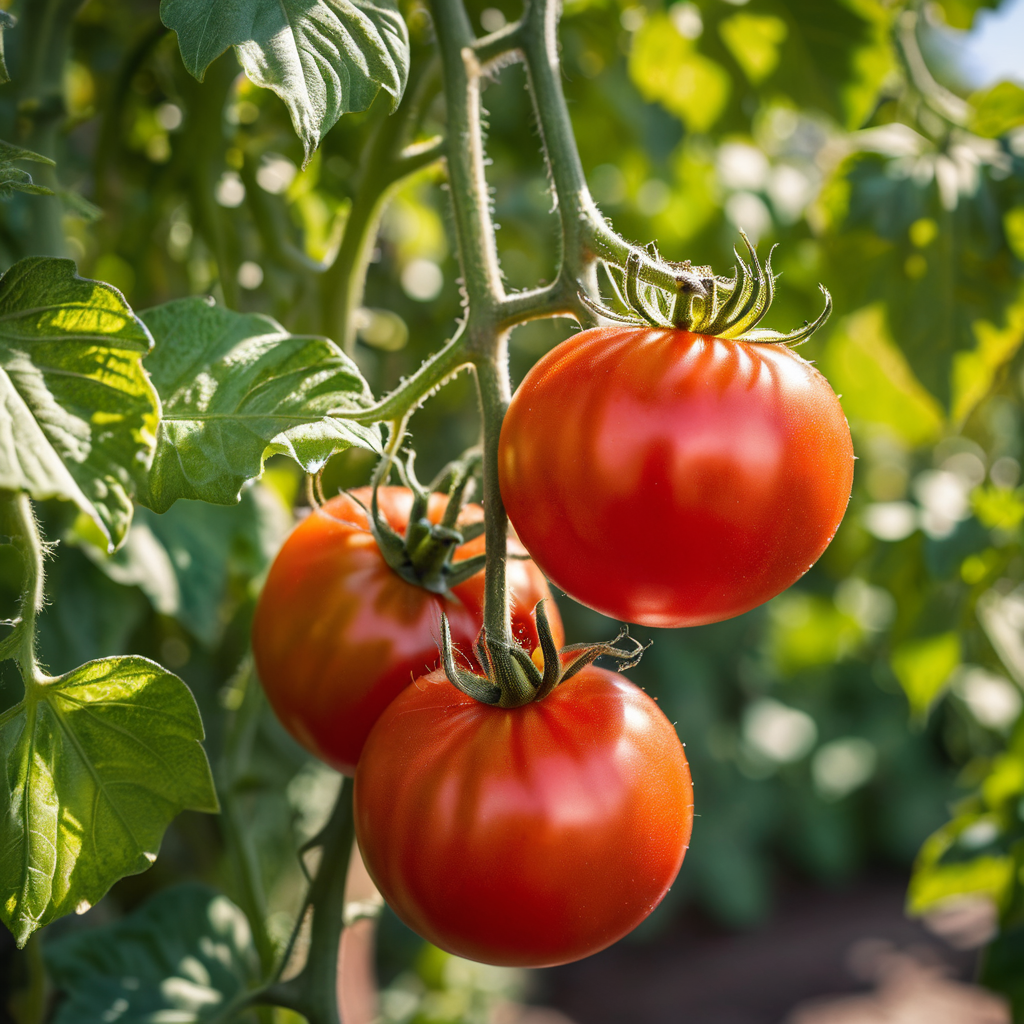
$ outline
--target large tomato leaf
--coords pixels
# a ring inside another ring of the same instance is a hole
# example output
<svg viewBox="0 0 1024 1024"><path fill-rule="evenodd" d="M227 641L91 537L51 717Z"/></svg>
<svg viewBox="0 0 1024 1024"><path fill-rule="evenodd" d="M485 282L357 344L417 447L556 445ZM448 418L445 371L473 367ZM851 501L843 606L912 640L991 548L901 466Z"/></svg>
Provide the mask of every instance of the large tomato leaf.
<svg viewBox="0 0 1024 1024"><path fill-rule="evenodd" d="M73 261L35 256L17 263L0 278L0 405L5 413L0 425L0 488L25 491L37 499L57 497L74 502L93 519L113 546L123 538L132 519L132 491L144 477L154 450L160 402L140 362L153 343L149 332L113 286L78 277Z"/></svg>
<svg viewBox="0 0 1024 1024"><path fill-rule="evenodd" d="M409 32L394 0L210 0L162 0L160 10L162 22L177 33L183 62L194 76L201 81L209 64L231 45L246 74L255 84L273 90L285 102L308 159L328 130L347 112L365 110L381 88L390 95L396 107L406 86L409 63Z"/></svg>
<svg viewBox="0 0 1024 1024"><path fill-rule="evenodd" d="M0 750L4 771L0 795L0 816L5 823L0 851L0 915L22 946L36 929L71 911L89 909L119 878L146 870L156 858L163 833L171 819L185 808L216 813L218 806L207 759L200 742L204 734L193 695L179 678L141 656L92 661L45 685L31 686L24 701L0 717Z"/></svg>
<svg viewBox="0 0 1024 1024"><path fill-rule="evenodd" d="M54 1024L150 1024L157 1020L186 1024L228 1020L231 1002L259 983L258 964L248 921L242 911L225 896L204 885L184 884L160 892L123 920L45 945L45 962L58 988L66 994L54 1018Z"/></svg>
<svg viewBox="0 0 1024 1024"><path fill-rule="evenodd" d="M243 483L260 475L265 458L274 453L289 454L308 472L317 472L332 455L353 445L380 451L380 431L345 420L345 414L370 403L370 391L353 362L328 338L292 335L266 315L236 313L198 297L171 302L141 314L157 342L146 364L164 404L156 452L146 485L139 490L139 501L160 513L182 497L222 504L237 503Z"/></svg>

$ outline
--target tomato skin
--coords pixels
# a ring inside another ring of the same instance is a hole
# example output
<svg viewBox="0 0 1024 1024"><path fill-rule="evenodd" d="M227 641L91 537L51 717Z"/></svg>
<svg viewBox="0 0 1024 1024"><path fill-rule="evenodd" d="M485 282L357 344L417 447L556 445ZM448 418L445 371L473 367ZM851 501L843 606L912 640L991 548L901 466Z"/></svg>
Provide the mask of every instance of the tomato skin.
<svg viewBox="0 0 1024 1024"><path fill-rule="evenodd" d="M455 643L471 665L472 645L482 625L484 580L482 571L442 597L405 581L387 565L369 529L365 511L347 495L339 495L315 510L293 530L272 565L255 612L252 633L253 652L262 684L280 721L304 747L343 773L353 775L367 734L386 707L414 678L439 664L440 612L448 614ZM540 571L529 560L508 560L514 636L531 651L538 642L533 610L550 592ZM414 499L410 490L398 487L379 488L379 509L393 528L403 534ZM545 608L558 644L565 640L557 608L550 599ZM486 544L482 535L459 547L456 560L483 552ZM442 495L433 495L428 506L428 519L439 522L447 502ZM463 525L483 518L480 506L468 505L459 518ZM369 507L371 491L364 487L352 492ZM512 541L509 550L523 550Z"/></svg>
<svg viewBox="0 0 1024 1024"><path fill-rule="evenodd" d="M606 327L583 331L554 348L531 369L513 397L500 437L499 472L501 493L510 518L527 550L551 581L582 603L616 619L659 627L699 626L741 614L775 596L804 574L828 546L845 512L852 486L854 456L849 427L837 397L815 367L784 346L721 340L679 330Z"/></svg>
<svg viewBox="0 0 1024 1024"><path fill-rule="evenodd" d="M687 761L674 729L652 699L621 676L590 665L539 702L508 710L481 704L459 692L439 671L414 682L386 709L368 739L354 782L356 833L370 875L399 917L430 942L461 957L499 965L540 967L569 962L604 949L637 926L662 899L679 871L692 829L692 787Z"/></svg>

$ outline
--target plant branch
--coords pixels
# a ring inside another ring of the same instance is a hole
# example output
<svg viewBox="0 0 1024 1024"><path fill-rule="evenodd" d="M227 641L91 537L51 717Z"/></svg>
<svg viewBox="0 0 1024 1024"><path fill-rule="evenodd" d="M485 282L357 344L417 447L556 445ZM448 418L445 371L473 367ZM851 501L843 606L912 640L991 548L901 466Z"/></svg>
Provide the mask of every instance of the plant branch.
<svg viewBox="0 0 1024 1024"><path fill-rule="evenodd" d="M324 273L321 284L322 329L325 334L337 340L349 355L354 351L356 338L354 313L362 304L367 274L383 212L397 188L410 176L440 159L444 152L444 139L435 138L422 143L405 144L424 108L437 89L436 62L417 65L407 100L394 115L389 115L389 99L382 89L371 109L372 129L363 153L355 185L353 201L335 260Z"/></svg>
<svg viewBox="0 0 1024 1024"><path fill-rule="evenodd" d="M645 249L630 243L615 232L594 202L584 175L562 86L557 34L560 11L560 0L528 0L521 28L518 32L550 178L554 189L561 226L563 263L560 276L567 275L576 286L596 296L595 260L603 259L624 267L633 252L639 257L638 273L641 280L673 292L686 291L703 296L705 291L700 279L685 265L668 264L654 257ZM589 321L591 314L574 295L574 309L580 319Z"/></svg>
<svg viewBox="0 0 1024 1024"><path fill-rule="evenodd" d="M312 913L308 959L298 975L287 981L279 981L257 994L258 1001L293 1009L307 1018L308 1024L340 1024L337 973L342 931L344 927L345 895L349 862L354 841L353 780L345 776L332 814L315 843L321 848L321 859L282 961L282 969L287 964L308 913Z"/></svg>
<svg viewBox="0 0 1024 1024"><path fill-rule="evenodd" d="M404 418L417 407L434 391L459 371L471 363L471 358L466 352L467 335L463 323L445 346L426 360L414 374L405 380L380 402L361 410L345 413L344 418L358 423L371 424L383 422L394 422Z"/></svg>
<svg viewBox="0 0 1024 1024"><path fill-rule="evenodd" d="M937 82L928 67L918 41L917 30L919 16L916 10L907 9L898 17L894 31L897 44L896 48L911 83L928 107L951 126L964 127L970 118L971 108L967 102Z"/></svg>
<svg viewBox="0 0 1024 1024"><path fill-rule="evenodd" d="M14 72L17 83L19 119L25 127L20 142L29 149L53 159L58 157L59 132L66 115L64 96L64 75L71 44L71 31L74 17L85 0L34 0L23 5L17 43L12 52L19 54ZM28 204L31 227L28 235L32 240L32 254L67 255L62 220L63 208L59 198L51 196L37 198ZM37 183L57 191L60 187L55 167L43 165L34 173Z"/></svg>
<svg viewBox="0 0 1024 1024"><path fill-rule="evenodd" d="M19 491L0 491L0 522L4 531L20 554L23 566L22 592L18 618L13 621L13 630L0 644L0 658L16 660L26 690L47 680L38 663L36 652L36 617L44 607L44 562L46 551L28 495Z"/></svg>

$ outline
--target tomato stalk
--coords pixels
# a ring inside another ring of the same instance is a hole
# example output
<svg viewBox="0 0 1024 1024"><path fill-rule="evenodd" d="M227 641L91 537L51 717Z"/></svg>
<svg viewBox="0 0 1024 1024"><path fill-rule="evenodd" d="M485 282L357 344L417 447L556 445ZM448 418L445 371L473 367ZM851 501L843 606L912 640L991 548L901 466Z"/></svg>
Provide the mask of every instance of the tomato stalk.
<svg viewBox="0 0 1024 1024"><path fill-rule="evenodd" d="M374 126L369 140L362 152L353 199L337 254L331 266L325 270L321 283L323 332L340 342L347 353L353 353L356 341L354 313L362 304L367 272L371 261L381 218L390 198L412 175L436 162L445 154L446 140L439 136L416 144L408 142L422 111L436 93L438 81L436 60L413 65L413 76L408 86L409 98L394 115L389 116L390 98L381 91L373 106Z"/></svg>
<svg viewBox="0 0 1024 1024"><path fill-rule="evenodd" d="M342 932L344 928L345 894L349 862L354 840L354 823L352 807L353 780L343 776L340 792L330 818L319 835L307 845L304 852L317 847L321 850L320 864L298 917L278 972L288 966L300 934L309 922L309 956L300 972L293 978L275 983L254 997L253 1001L286 1007L304 1015L310 1024L340 1024L340 1014L337 975Z"/></svg>
<svg viewBox="0 0 1024 1024"><path fill-rule="evenodd" d="M46 682L48 678L39 666L36 653L36 618L44 606L44 563L47 547L41 536L29 496L22 492L0 491L0 526L10 537L21 558L23 567L22 590L18 617L3 623L14 628L0 644L0 659L14 658L27 691Z"/></svg>

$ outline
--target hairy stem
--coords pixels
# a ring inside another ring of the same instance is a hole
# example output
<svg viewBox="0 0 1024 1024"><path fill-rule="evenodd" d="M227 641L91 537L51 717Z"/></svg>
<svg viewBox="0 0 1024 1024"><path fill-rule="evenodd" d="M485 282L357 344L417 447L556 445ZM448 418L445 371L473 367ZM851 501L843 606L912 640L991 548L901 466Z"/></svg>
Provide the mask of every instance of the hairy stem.
<svg viewBox="0 0 1024 1024"><path fill-rule="evenodd" d="M589 190L582 167L562 86L557 31L561 8L560 0L529 0L517 37L526 69L561 224L563 260L560 276L568 277L577 289L595 292L594 260L602 258L623 267L631 253L637 253L640 259L639 274L642 280L672 291L682 288L703 296L704 290L698 278L683 267L666 264L618 235L600 212ZM576 300L574 310L585 323L591 314Z"/></svg>
<svg viewBox="0 0 1024 1024"><path fill-rule="evenodd" d="M323 332L338 341L349 355L354 351L356 336L354 312L362 305L366 278L383 212L397 188L413 174L440 159L444 152L444 140L436 138L424 143L406 145L425 106L437 91L436 61L415 63L406 99L397 112L389 115L389 97L381 90L371 109L372 127L369 140L363 150L354 190L354 197L337 255L324 274L321 284Z"/></svg>
<svg viewBox="0 0 1024 1024"><path fill-rule="evenodd" d="M64 77L66 62L70 51L72 22L84 0L34 0L23 5L17 43L11 52L19 54L14 72L18 93L19 121L23 127L19 142L28 148L52 159L58 159L60 130L67 113L64 98ZM67 255L62 223L63 206L57 197L34 197L28 205L31 223L32 254ZM32 172L37 183L56 190L59 186L56 168L42 165Z"/></svg>
<svg viewBox="0 0 1024 1024"><path fill-rule="evenodd" d="M39 666L36 653L36 617L42 610L44 603L44 562L46 551L28 495L23 492L0 491L0 524L20 554L23 565L22 592L18 618L12 622L13 630L0 645L0 657L15 659L26 689L44 682L48 679Z"/></svg>
<svg viewBox="0 0 1024 1024"><path fill-rule="evenodd" d="M482 477L486 549L484 624L487 637L508 644L514 643L511 632L506 576L508 522L498 483L498 444L502 422L510 400L510 383L505 359L482 360L475 366L482 422L483 446ZM503 334L502 341L508 336Z"/></svg>
<svg viewBox="0 0 1024 1024"><path fill-rule="evenodd" d="M290 980L272 985L261 994L260 1000L292 1009L306 1017L308 1024L341 1024L337 977L341 937L344 927L345 894L349 862L354 841L353 780L346 777L343 781L334 809L316 844L321 848L321 857L316 875L311 884L282 965L286 964L308 913L312 914L308 960L299 974Z"/></svg>

